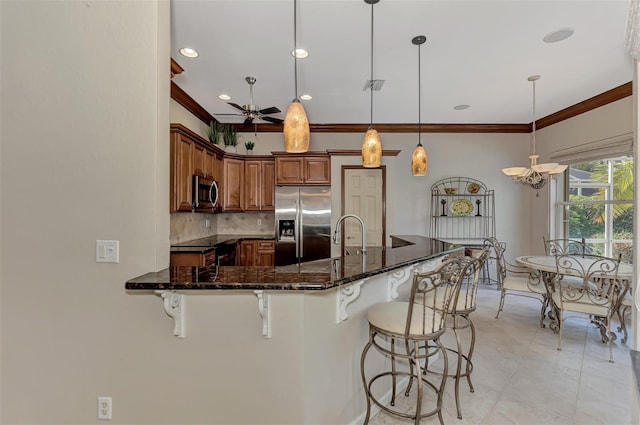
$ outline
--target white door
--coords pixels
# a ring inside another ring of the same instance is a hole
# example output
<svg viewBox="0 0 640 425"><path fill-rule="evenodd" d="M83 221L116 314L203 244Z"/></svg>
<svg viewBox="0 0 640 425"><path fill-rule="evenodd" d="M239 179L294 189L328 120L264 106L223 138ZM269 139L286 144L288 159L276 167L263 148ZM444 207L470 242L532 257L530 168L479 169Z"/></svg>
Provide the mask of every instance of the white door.
<svg viewBox="0 0 640 425"><path fill-rule="evenodd" d="M383 198L383 180L381 168L371 169L360 168L354 169L346 168L344 172L344 214L354 214L362 218L366 226L366 240L367 246L383 246L383 216L384 203ZM361 246L361 233L360 226L356 220L348 219L344 222L344 246Z"/></svg>

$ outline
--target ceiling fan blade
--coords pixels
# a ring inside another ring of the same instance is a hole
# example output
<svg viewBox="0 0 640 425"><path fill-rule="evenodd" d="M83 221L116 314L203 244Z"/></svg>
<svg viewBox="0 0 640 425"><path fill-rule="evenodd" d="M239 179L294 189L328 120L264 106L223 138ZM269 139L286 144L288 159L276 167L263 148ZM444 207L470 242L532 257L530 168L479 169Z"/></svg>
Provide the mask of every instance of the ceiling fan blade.
<svg viewBox="0 0 640 425"><path fill-rule="evenodd" d="M237 104L232 102L228 102L228 104L237 109L241 111L246 112L246 110L241 106Z"/></svg>
<svg viewBox="0 0 640 425"><path fill-rule="evenodd" d="M253 119L252 117L247 117L243 123L243 125L250 125L252 123Z"/></svg>
<svg viewBox="0 0 640 425"><path fill-rule="evenodd" d="M284 121L284 120L277 118L266 116L264 116L259 119L261 119L268 122L275 123L283 123Z"/></svg>
<svg viewBox="0 0 640 425"><path fill-rule="evenodd" d="M245 114L231 113L215 113L212 115L217 116L245 116Z"/></svg>
<svg viewBox="0 0 640 425"><path fill-rule="evenodd" d="M260 110L259 113L262 114L272 114L281 112L281 110L274 106Z"/></svg>

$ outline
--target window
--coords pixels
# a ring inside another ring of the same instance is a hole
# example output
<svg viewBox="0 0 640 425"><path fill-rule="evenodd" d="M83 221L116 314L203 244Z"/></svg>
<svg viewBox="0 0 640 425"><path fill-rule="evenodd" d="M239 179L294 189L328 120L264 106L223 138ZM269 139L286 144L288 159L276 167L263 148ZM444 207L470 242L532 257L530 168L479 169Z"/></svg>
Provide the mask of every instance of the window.
<svg viewBox="0 0 640 425"><path fill-rule="evenodd" d="M570 238L585 238L588 248L592 253L609 256L616 256L622 253L622 261L632 262L633 227L633 158L628 155L618 157L571 164L567 172L568 179L565 190L568 199L559 203L563 210L565 233Z"/></svg>

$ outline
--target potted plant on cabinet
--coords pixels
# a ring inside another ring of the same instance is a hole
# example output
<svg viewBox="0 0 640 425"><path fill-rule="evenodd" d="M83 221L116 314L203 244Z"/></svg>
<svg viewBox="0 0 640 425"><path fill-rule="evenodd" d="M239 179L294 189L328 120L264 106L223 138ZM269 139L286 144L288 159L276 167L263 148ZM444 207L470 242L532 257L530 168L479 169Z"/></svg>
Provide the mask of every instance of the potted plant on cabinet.
<svg viewBox="0 0 640 425"><path fill-rule="evenodd" d="M251 155L255 146L255 143L252 141L249 141L245 142L246 153L247 155Z"/></svg>
<svg viewBox="0 0 640 425"><path fill-rule="evenodd" d="M228 124L224 126L223 139L225 147L225 151L234 153L237 152L236 147L238 143L237 136L237 130L232 126Z"/></svg>
<svg viewBox="0 0 640 425"><path fill-rule="evenodd" d="M216 145L220 142L219 141L220 136L223 132L225 126L221 123L212 120L209 127L208 131L208 135L210 142Z"/></svg>

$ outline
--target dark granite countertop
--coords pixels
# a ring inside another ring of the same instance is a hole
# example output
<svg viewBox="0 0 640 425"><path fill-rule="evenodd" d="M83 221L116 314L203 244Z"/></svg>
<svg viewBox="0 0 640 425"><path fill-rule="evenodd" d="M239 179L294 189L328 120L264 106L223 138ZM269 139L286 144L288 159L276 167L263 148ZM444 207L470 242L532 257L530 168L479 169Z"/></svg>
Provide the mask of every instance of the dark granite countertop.
<svg viewBox="0 0 640 425"><path fill-rule="evenodd" d="M214 249L221 244L234 244L239 241L244 240L253 240L258 239L271 240L275 239L275 236L271 234L266 234L252 235L244 234L242 235L213 235L208 237L182 242L171 245L170 252L173 253L205 253Z"/></svg>
<svg viewBox="0 0 640 425"><path fill-rule="evenodd" d="M281 290L288 291L292 290L303 291L326 290L340 285L380 274L428 260L441 255L462 250L462 247L452 247L439 241L420 236L406 235L395 235L394 238L408 242L408 245L393 247L368 247L366 255L350 255L285 266L273 267L212 266L208 267L172 267L156 272L151 272L127 281L125 287L129 290Z"/></svg>

